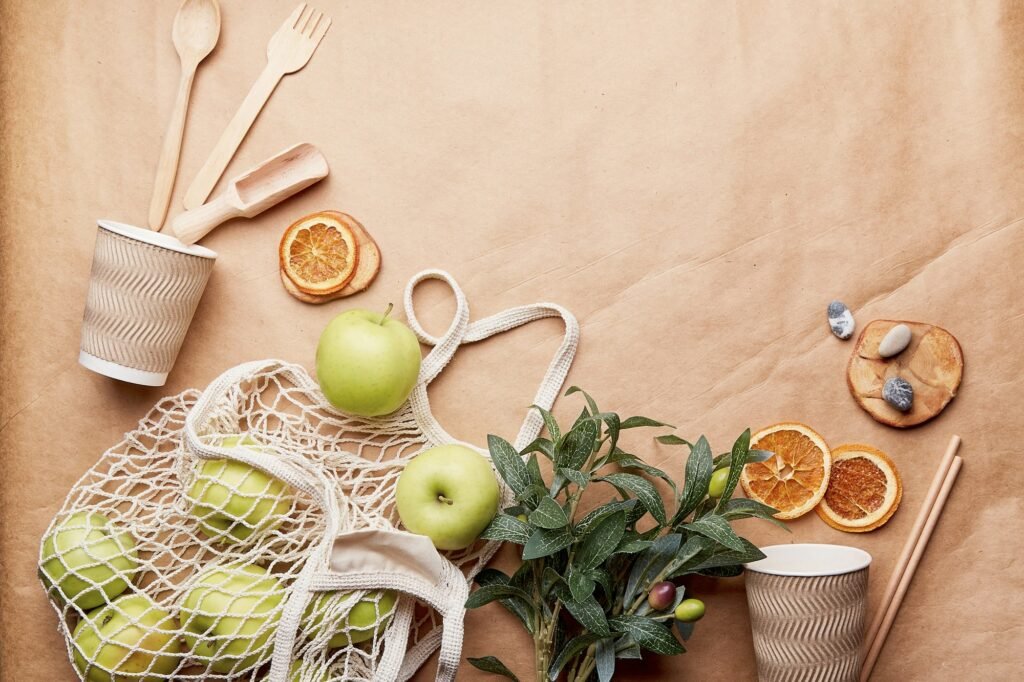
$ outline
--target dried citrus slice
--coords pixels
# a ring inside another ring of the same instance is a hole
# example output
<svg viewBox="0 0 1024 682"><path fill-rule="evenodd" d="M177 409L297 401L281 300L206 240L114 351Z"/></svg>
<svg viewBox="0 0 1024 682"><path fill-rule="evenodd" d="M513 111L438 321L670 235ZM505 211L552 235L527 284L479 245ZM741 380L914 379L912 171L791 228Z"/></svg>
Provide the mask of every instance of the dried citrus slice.
<svg viewBox="0 0 1024 682"><path fill-rule="evenodd" d="M832 452L832 469L825 496L816 509L819 516L832 527L847 532L866 532L879 527L886 523L899 506L902 494L902 486L900 476L893 462L884 452L868 445L850 444L837 447Z"/></svg>
<svg viewBox="0 0 1024 682"><path fill-rule="evenodd" d="M751 448L771 451L776 455L763 462L747 464L741 474L740 483L747 496L779 510L775 517L779 519L794 519L812 510L822 499L828 486L831 464L831 455L829 447L820 435L808 426L793 422L786 422L767 427L751 437Z"/></svg>
<svg viewBox="0 0 1024 682"><path fill-rule="evenodd" d="M349 217L334 211L323 211L304 217L293 223L285 232L279 246L280 267L299 291L307 294L322 295L333 293L343 288L355 274L358 264L359 253L355 228L349 222Z"/></svg>
<svg viewBox="0 0 1024 682"><path fill-rule="evenodd" d="M358 255L358 265L353 276L343 288L333 293L321 295L312 295L299 291L283 269L279 272L283 286L289 294L301 301L313 304L321 304L359 293L367 289L377 276L381 268L382 258L380 249L376 242L366 229L354 218L346 214L342 214L356 235Z"/></svg>

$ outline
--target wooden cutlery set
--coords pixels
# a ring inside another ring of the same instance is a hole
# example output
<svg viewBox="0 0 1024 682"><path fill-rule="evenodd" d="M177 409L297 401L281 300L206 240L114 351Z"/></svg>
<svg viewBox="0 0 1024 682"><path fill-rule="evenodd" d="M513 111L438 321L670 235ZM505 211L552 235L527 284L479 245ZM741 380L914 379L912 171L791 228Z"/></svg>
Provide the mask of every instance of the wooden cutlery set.
<svg viewBox="0 0 1024 682"><path fill-rule="evenodd" d="M304 143L289 147L231 180L221 193L207 200L259 113L282 78L303 68L310 59L331 25L331 19L303 2L294 10L271 38L267 47L267 63L186 192L184 200L185 211L174 218L170 229L183 244L193 244L226 220L236 217L251 218L326 177L329 171L326 159L312 144ZM219 38L221 21L217 0L184 0L175 18L172 34L173 42L181 62L181 76L177 97L166 132L156 174L148 221L151 230L158 231L164 228L176 175L191 89L197 67L214 48Z"/></svg>

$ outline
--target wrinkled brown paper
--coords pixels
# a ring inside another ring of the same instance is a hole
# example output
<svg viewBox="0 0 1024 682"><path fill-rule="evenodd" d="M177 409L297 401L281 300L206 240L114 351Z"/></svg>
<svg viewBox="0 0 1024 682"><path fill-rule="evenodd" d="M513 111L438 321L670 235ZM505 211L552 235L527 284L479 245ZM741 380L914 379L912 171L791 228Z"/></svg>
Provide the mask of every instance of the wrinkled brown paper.
<svg viewBox="0 0 1024 682"><path fill-rule="evenodd" d="M169 36L177 2L3 0L0 8L2 203L1 519L0 661L4 680L75 680L35 571L39 537L74 481L163 395L205 385L229 365L276 356L311 366L318 333L328 319L350 305L379 309L400 300L403 282L425 266L449 269L466 289L474 318L538 299L559 302L579 315L583 341L568 382L582 385L608 409L663 418L690 439L704 432L721 451L745 428L794 419L815 426L831 443L866 442L886 450L899 465L905 486L902 507L887 527L866 535L842 535L811 514L782 530L745 520L739 528L757 542L844 542L872 552L872 606L878 599L951 433L962 435L965 466L876 669L875 680L1009 680L1024 677L1018 644L1024 619L1024 505L1022 498L1024 279L1024 5L1020 2L364 2L318 1L335 23L307 68L283 80L227 170L230 177L300 140L319 145L332 165L328 180L253 220L230 222L203 241L221 255L170 382L160 390L129 386L90 373L77 364L79 325L98 217L144 224L158 153L180 71ZM849 303L861 326L876 318L924 320L952 330L964 347L967 368L960 394L940 417L918 429L897 431L873 422L847 393L843 370L853 345L828 334L824 307L835 297ZM480 444L490 432L513 436L562 332L553 320L462 350L431 391L434 410L453 434ZM266 41L292 8L292 2L223 0L223 36L196 79L171 213L264 63ZM362 220L383 248L384 268L369 292L315 308L290 299L279 283L276 244L287 223L316 209L340 209ZM742 579L690 583L709 609L683 657L620 664L621 680L751 680L755 673ZM493 604L467 616L466 656L498 655L526 680L532 676L532 642L512 617ZM416 296L424 319L435 333L445 329L454 304L438 284ZM635 435L627 444L681 478L683 452ZM560 400L555 413L568 419L580 408L576 397ZM465 664L459 679L489 679ZM514 553L502 551L497 566L514 567Z"/></svg>

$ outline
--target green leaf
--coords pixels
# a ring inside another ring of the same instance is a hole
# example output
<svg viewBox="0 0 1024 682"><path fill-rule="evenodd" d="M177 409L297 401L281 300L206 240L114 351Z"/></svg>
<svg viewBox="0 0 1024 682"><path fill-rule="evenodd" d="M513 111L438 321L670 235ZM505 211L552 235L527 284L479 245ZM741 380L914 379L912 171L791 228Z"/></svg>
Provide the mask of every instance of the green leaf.
<svg viewBox="0 0 1024 682"><path fill-rule="evenodd" d="M650 482L638 475L625 473L615 473L595 479L605 481L613 485L621 492L625 490L634 494L657 521L663 525L667 522L664 503L654 486Z"/></svg>
<svg viewBox="0 0 1024 682"><path fill-rule="evenodd" d="M541 414L543 421L552 441L557 441L560 437L561 433L557 422L550 411L535 404L530 407L537 410Z"/></svg>
<svg viewBox="0 0 1024 682"><path fill-rule="evenodd" d="M541 590L542 596L546 598L552 589L563 580L562 576L551 566L549 565L544 568L542 575Z"/></svg>
<svg viewBox="0 0 1024 682"><path fill-rule="evenodd" d="M548 491L544 486L536 484L531 484L523 492L515 494L518 501L534 504L541 498L547 496ZM526 476L530 476L528 472Z"/></svg>
<svg viewBox="0 0 1024 682"><path fill-rule="evenodd" d="M541 437L536 439L529 444L521 451L521 455L525 455L534 452L539 452L544 455L549 459L553 459L554 445L552 440Z"/></svg>
<svg viewBox="0 0 1024 682"><path fill-rule="evenodd" d="M569 587L573 600L577 601L581 601L592 595L595 588L595 582L592 578L581 571L570 567L566 581Z"/></svg>
<svg viewBox="0 0 1024 682"><path fill-rule="evenodd" d="M771 451L756 449L751 449L748 453L747 463L754 463L767 461L775 456L775 453Z"/></svg>
<svg viewBox="0 0 1024 682"><path fill-rule="evenodd" d="M639 554L633 564L632 569L628 578L623 600L623 605L628 608L641 590L647 589L649 585L669 563L678 551L681 543L681 534L673 533L658 538L651 547Z"/></svg>
<svg viewBox="0 0 1024 682"><path fill-rule="evenodd" d="M555 447L555 466L559 468L568 468L579 470L583 467L594 450L599 428L596 422L588 418L575 425Z"/></svg>
<svg viewBox="0 0 1024 682"><path fill-rule="evenodd" d="M634 660L641 660L642 656L640 648L630 635L624 635L615 642L616 650L616 658Z"/></svg>
<svg viewBox="0 0 1024 682"><path fill-rule="evenodd" d="M529 602L531 598L529 594L522 590L509 584L494 583L480 587L470 595L465 604L465 608L469 609L476 608L497 600L513 597L523 599Z"/></svg>
<svg viewBox="0 0 1024 682"><path fill-rule="evenodd" d="M662 655L674 655L684 653L685 649L675 638L669 628L659 622L640 616L625 614L621 614L608 622L615 631L629 634L641 647Z"/></svg>
<svg viewBox="0 0 1024 682"><path fill-rule="evenodd" d="M513 516L506 514L498 514L491 522L483 532L480 537L487 540L507 541L522 545L529 540L532 529L528 524Z"/></svg>
<svg viewBox="0 0 1024 682"><path fill-rule="evenodd" d="M614 589L611 574L603 568L597 568L590 573L592 577L598 585L600 585L606 596L609 600L613 597Z"/></svg>
<svg viewBox="0 0 1024 682"><path fill-rule="evenodd" d="M705 557L697 564L687 572L702 572L711 569L729 566L736 566L760 560L765 557L764 553L746 539L738 538L743 546L741 550L737 551L720 546L715 548L711 554Z"/></svg>
<svg viewBox="0 0 1024 682"><path fill-rule="evenodd" d="M638 416L634 416L628 418L621 423L621 428L622 430L641 427L663 427L674 428L676 427L646 417Z"/></svg>
<svg viewBox="0 0 1024 682"><path fill-rule="evenodd" d="M701 436L690 452L686 466L684 487L678 509L673 520L673 524L685 518L706 497L713 469L713 465L710 445L705 437Z"/></svg>
<svg viewBox="0 0 1024 682"><path fill-rule="evenodd" d="M503 676L515 682L519 682L518 678L498 659L492 656L479 658L467 657L467 661L475 667L483 671Z"/></svg>
<svg viewBox="0 0 1024 682"><path fill-rule="evenodd" d="M743 551L745 548L743 540L737 536L730 526L727 520L718 515L708 515L684 526L685 530L701 535L735 551Z"/></svg>
<svg viewBox="0 0 1024 682"><path fill-rule="evenodd" d="M788 525L774 517L778 510L755 500L744 498L735 498L728 501L725 505L721 515L728 520L737 520L745 518L758 518L766 520L784 529L788 532L792 532Z"/></svg>
<svg viewBox="0 0 1024 682"><path fill-rule="evenodd" d="M662 470L647 464L637 457L626 453L622 453L612 460L622 468L637 469L651 476L659 478L667 482L674 492L676 489L676 484L667 473Z"/></svg>
<svg viewBox="0 0 1024 682"><path fill-rule="evenodd" d="M522 559L526 561L550 555L559 551L572 544L574 537L567 526L555 529L538 529L531 536L524 547Z"/></svg>
<svg viewBox="0 0 1024 682"><path fill-rule="evenodd" d="M544 529L557 529L562 528L569 523L569 519L564 509L550 497L545 496L541 498L540 502L535 510L529 514L529 519L530 523Z"/></svg>
<svg viewBox="0 0 1024 682"><path fill-rule="evenodd" d="M598 641L595 648L595 656L596 670L599 682L611 682L614 674L616 657L614 641L610 638L606 638Z"/></svg>
<svg viewBox="0 0 1024 682"><path fill-rule="evenodd" d="M713 552L716 546L713 542L699 535L691 535L686 541L673 558L667 569L666 579L670 579L686 573L688 568L698 564Z"/></svg>
<svg viewBox="0 0 1024 682"><path fill-rule="evenodd" d="M615 550L615 553L631 554L643 551L654 544L652 540L642 539L639 534L634 531L627 531L623 536Z"/></svg>
<svg viewBox="0 0 1024 682"><path fill-rule="evenodd" d="M596 403L588 393L577 386L574 385L567 390L564 395L567 396L577 393L581 393L584 397L590 408L593 414L598 414L600 411Z"/></svg>
<svg viewBox="0 0 1024 682"><path fill-rule="evenodd" d="M692 443L674 434L667 434L655 438L656 441L663 444L672 445L684 445L688 446L692 449L694 447Z"/></svg>
<svg viewBox="0 0 1024 682"><path fill-rule="evenodd" d="M599 417L605 424L605 432L609 439L609 450L614 451L617 445L620 433L621 425L619 415L614 413L600 413Z"/></svg>
<svg viewBox="0 0 1024 682"><path fill-rule="evenodd" d="M581 488L585 488L589 482L589 477L585 474L579 471L573 469L561 468L557 471L561 476L574 483Z"/></svg>
<svg viewBox="0 0 1024 682"><path fill-rule="evenodd" d="M555 589L563 605L585 630L596 635L605 636L611 634L604 610L595 598L591 595L581 600L574 599L569 588L562 584L558 584Z"/></svg>
<svg viewBox="0 0 1024 682"><path fill-rule="evenodd" d="M725 504L729 501L742 473L743 468L746 464L749 451L749 444L751 435L748 427L741 435L734 444L731 452L729 476L723 494L720 496L717 508L719 512L723 509Z"/></svg>
<svg viewBox="0 0 1024 682"><path fill-rule="evenodd" d="M581 542L575 552L574 561L576 568L585 571L598 567L615 551L625 531L625 512L621 510L606 517L592 526L582 538Z"/></svg>
<svg viewBox="0 0 1024 682"><path fill-rule="evenodd" d="M737 577L743 574L744 570L744 566L740 565L731 565L729 566L715 567L704 569L697 571L700 575L716 578L726 578Z"/></svg>
<svg viewBox="0 0 1024 682"><path fill-rule="evenodd" d="M529 488L531 484L530 476L525 463L510 443L495 435L488 435L488 445L492 460L498 472L506 483L517 495L525 493Z"/></svg>
<svg viewBox="0 0 1024 682"><path fill-rule="evenodd" d="M576 529L577 533L581 535L585 534L591 526L607 516L621 510L626 511L627 515L627 525L629 522L629 512L634 508L640 506L639 500L632 499L622 500L607 503L591 511L577 524Z"/></svg>
<svg viewBox="0 0 1024 682"><path fill-rule="evenodd" d="M530 455L527 461L527 470L533 485L544 487L544 482L540 468L538 459L536 453Z"/></svg>
<svg viewBox="0 0 1024 682"><path fill-rule="evenodd" d="M575 657L600 638L593 634L587 633L578 636L569 641L561 649L555 648L559 653L552 662L548 672L549 680L553 681L558 679L559 675L566 664Z"/></svg>
<svg viewBox="0 0 1024 682"><path fill-rule="evenodd" d="M527 631L533 634L535 622L535 612L531 602L517 597L500 598L501 605L518 617ZM495 585L510 585L522 590L524 586L520 583L518 570L515 581L503 573L495 569L485 568L474 578L480 586Z"/></svg>

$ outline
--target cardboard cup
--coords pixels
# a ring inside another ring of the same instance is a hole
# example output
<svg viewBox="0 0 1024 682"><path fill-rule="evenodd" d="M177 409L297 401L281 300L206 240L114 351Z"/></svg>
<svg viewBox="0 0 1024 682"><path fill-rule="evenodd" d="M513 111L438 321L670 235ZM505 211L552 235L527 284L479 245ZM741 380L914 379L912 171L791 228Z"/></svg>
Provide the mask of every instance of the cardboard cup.
<svg viewBox="0 0 1024 682"><path fill-rule="evenodd" d="M150 386L163 386L173 366L218 254L201 246L186 246L171 236L108 220L99 220L88 293L83 318L79 362L92 371L127 382Z"/></svg>
<svg viewBox="0 0 1024 682"><path fill-rule="evenodd" d="M759 678L760 682L857 682L860 670L867 603L868 572L871 556L863 550L845 546L821 544L793 544L764 547L765 559L747 564L746 586Z"/></svg>

